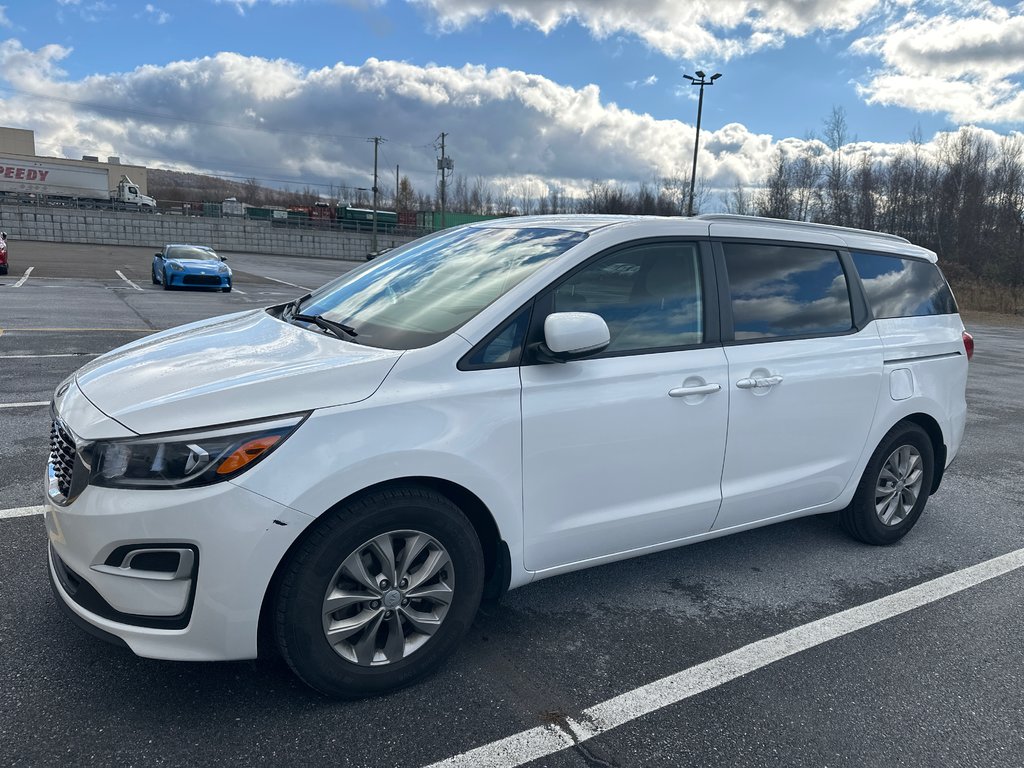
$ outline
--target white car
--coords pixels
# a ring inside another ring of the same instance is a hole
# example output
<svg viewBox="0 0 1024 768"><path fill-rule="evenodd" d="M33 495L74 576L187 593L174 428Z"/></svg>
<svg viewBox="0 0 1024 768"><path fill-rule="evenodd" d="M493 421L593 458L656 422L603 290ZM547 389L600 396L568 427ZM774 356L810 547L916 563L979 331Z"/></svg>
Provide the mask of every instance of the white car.
<svg viewBox="0 0 1024 768"><path fill-rule="evenodd" d="M836 511L841 526L863 542L888 545L911 530L962 442L968 361L974 349L933 253L894 236L802 223L715 215L693 218L531 217L485 222L435 234L397 249L288 304L210 319L153 335L98 358L57 388L46 485L50 575L60 602L80 624L147 657L188 661L255 658L268 635L300 678L330 696L361 696L409 684L438 666L468 629L481 600L538 579L807 515Z"/></svg>

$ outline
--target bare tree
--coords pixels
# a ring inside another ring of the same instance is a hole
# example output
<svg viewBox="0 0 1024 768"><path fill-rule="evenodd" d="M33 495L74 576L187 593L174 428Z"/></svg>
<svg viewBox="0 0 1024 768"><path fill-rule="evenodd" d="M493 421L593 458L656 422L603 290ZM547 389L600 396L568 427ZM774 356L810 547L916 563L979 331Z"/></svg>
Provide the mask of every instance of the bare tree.
<svg viewBox="0 0 1024 768"><path fill-rule="evenodd" d="M790 164L781 148L776 151L771 173L766 181L763 189L755 196L754 207L760 216L782 219L793 219L795 208L792 186Z"/></svg>
<svg viewBox="0 0 1024 768"><path fill-rule="evenodd" d="M754 208L750 193L746 189L738 179L733 189L729 192L722 195L722 199L723 207L727 213L742 215L749 215L753 213Z"/></svg>
<svg viewBox="0 0 1024 768"><path fill-rule="evenodd" d="M825 121L823 135L830 152L825 168L824 199L824 214L830 222L842 225L848 224L851 217L850 190L848 185L849 166L844 157L844 149L851 141L848 129L845 111L842 107L833 107L831 114Z"/></svg>

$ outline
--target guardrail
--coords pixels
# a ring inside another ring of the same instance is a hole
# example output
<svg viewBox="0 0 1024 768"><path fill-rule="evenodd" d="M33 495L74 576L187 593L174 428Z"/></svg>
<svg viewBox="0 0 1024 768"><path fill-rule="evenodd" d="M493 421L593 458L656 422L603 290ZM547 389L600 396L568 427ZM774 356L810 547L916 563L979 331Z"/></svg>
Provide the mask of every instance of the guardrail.
<svg viewBox="0 0 1024 768"><path fill-rule="evenodd" d="M336 219L319 216L313 216L298 210L250 207L241 212L226 211L222 203L178 201L158 201L156 213L167 216L235 220L265 221L275 228L301 229L311 231L329 231L368 235L373 233L373 222L356 219ZM83 199L39 199L16 193L0 193L0 204L14 205L42 210L64 210L109 211L151 213L147 210L141 210L134 205ZM392 222L378 221L376 234L413 238L422 236L431 232L430 228L396 224Z"/></svg>
<svg viewBox="0 0 1024 768"><path fill-rule="evenodd" d="M373 248L374 239L364 226L358 230L318 226L297 222L274 227L270 222L235 216L217 217L175 214L163 211L152 213L90 209L80 206L0 205L0 226L16 240L35 240L47 242L69 242L124 246L160 247L163 243L188 242L204 244L226 251L363 260ZM391 248L413 239L417 234L384 233L379 231L376 240L376 250Z"/></svg>

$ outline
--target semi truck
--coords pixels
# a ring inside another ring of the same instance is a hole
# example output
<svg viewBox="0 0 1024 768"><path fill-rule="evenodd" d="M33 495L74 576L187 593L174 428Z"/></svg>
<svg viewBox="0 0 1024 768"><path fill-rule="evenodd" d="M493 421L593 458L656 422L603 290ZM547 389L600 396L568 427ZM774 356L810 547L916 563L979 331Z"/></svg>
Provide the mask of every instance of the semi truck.
<svg viewBox="0 0 1024 768"><path fill-rule="evenodd" d="M108 170L102 167L92 168L66 165L39 160L0 155L0 193L5 201L37 204L68 205L90 208L97 207L135 210L149 212L155 211L156 205L155 199L141 193L139 187L125 174L113 191L108 188Z"/></svg>

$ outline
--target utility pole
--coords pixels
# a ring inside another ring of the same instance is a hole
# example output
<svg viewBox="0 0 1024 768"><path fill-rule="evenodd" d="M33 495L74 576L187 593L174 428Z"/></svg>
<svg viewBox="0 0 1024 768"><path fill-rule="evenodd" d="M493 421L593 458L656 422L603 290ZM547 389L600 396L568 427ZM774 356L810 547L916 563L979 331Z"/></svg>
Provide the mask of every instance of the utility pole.
<svg viewBox="0 0 1024 768"><path fill-rule="evenodd" d="M375 256L378 250L377 235L378 207L378 151L380 142L387 140L377 136L367 140L374 142L374 161L373 184L372 188L373 200L372 228L371 251Z"/></svg>
<svg viewBox="0 0 1024 768"><path fill-rule="evenodd" d="M694 147L687 215L694 216L694 198L700 130L704 87L713 85L715 81L721 77L721 73L716 73L706 80L706 74L698 69L695 73L700 80L687 74L682 75L693 85L700 87L699 95L695 142Z"/></svg>
<svg viewBox="0 0 1024 768"><path fill-rule="evenodd" d="M447 133L442 132L439 136L441 156L438 160L438 169L441 173L440 190L441 224L441 229L446 229L446 176L447 172L453 169L453 160L445 155L445 141Z"/></svg>

